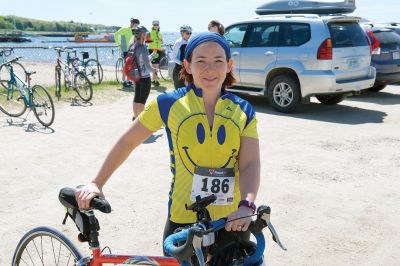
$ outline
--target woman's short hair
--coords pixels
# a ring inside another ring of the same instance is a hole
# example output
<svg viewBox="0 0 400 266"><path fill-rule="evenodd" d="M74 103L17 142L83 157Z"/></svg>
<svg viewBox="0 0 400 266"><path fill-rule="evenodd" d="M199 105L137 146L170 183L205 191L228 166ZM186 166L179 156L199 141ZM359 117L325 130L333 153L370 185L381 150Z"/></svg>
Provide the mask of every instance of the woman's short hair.
<svg viewBox="0 0 400 266"><path fill-rule="evenodd" d="M234 74L233 75L233 71L229 71L231 72L227 73L226 77L222 85L223 88L229 87L233 85L233 84L237 82L237 80ZM192 83L193 83L193 76L186 71L185 67L182 67L182 68L179 73L179 76L181 80L184 80L187 84ZM190 64L192 60L192 54L190 54L190 56L186 59Z"/></svg>
<svg viewBox="0 0 400 266"><path fill-rule="evenodd" d="M224 27L219 21L215 20L211 20L208 25L208 30L210 30L212 26L213 27L217 27L218 29L218 33L222 35L224 35L225 31Z"/></svg>

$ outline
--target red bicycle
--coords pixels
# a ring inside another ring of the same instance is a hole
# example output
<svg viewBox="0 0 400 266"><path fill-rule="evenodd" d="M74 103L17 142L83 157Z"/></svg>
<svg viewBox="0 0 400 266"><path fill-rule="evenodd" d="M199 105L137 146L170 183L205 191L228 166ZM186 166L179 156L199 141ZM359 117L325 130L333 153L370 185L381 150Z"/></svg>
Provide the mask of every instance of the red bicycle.
<svg viewBox="0 0 400 266"><path fill-rule="evenodd" d="M210 204L217 198L213 195L203 198L198 197L194 203L186 208L197 213L197 223L170 236L164 241L164 250L173 257L153 256L119 255L113 254L105 254L105 250L110 250L107 246L101 250L98 238L99 223L94 214L94 209L106 213L111 213L111 205L103 198L93 198L90 210L79 211L75 196L75 188L64 188L60 191L59 198L62 204L68 209L64 221L69 217L73 219L80 232L78 236L79 240L88 243L92 253L90 257L84 257L66 236L54 229L47 227L39 227L33 229L24 235L18 244L13 256L12 265L68 265L91 266L100 266L104 264L147 265L174 266L206 265L205 261L207 248L214 244L215 232L225 227L226 219L212 221L206 208ZM263 256L265 245L265 240L261 229L268 227L275 241L282 249L287 250L281 243L275 230L270 221L270 208L266 206L260 206L255 214L258 218L250 224L249 230L255 237L257 242L239 240L228 244L215 253L211 261L207 262L207 265L264 265Z"/></svg>

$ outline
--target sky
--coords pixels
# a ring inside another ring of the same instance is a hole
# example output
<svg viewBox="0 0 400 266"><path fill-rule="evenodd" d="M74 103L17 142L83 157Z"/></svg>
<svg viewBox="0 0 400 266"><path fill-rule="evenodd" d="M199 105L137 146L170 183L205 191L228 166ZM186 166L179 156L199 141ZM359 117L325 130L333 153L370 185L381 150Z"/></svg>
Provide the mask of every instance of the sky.
<svg viewBox="0 0 400 266"><path fill-rule="evenodd" d="M0 15L11 15L51 21L70 21L105 25L110 26L128 26L131 17L139 18L142 24L149 29L153 20L160 20L161 31L172 32L178 32L181 24L189 24L195 32L207 31L208 22L213 19L219 20L225 26L238 21L255 17L255 8L269 1L261 0L150 0L146 1L120 0L70 0L66 1L48 0L0 0ZM376 22L400 22L400 0L356 0L356 11L350 15L363 17Z"/></svg>

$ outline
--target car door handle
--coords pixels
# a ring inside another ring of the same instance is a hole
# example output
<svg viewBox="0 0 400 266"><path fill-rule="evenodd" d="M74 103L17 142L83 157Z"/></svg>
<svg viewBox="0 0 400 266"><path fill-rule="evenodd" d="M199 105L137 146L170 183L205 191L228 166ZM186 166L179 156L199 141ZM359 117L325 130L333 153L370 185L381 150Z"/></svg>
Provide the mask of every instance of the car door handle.
<svg viewBox="0 0 400 266"><path fill-rule="evenodd" d="M239 54L239 52L234 52L230 55L234 56L238 56Z"/></svg>
<svg viewBox="0 0 400 266"><path fill-rule="evenodd" d="M264 53L264 55L269 56L274 55L274 52L270 51L268 51Z"/></svg>

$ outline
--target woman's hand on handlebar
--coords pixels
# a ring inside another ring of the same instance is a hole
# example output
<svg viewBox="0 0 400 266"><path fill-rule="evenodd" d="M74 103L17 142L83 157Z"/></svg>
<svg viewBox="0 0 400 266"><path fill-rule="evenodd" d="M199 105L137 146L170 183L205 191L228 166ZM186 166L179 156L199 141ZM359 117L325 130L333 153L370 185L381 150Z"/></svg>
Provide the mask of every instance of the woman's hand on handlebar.
<svg viewBox="0 0 400 266"><path fill-rule="evenodd" d="M230 231L247 231L250 224L252 220L251 215L253 215L253 210L245 206L240 206L239 208L228 216L227 222L225 225L225 230L229 232Z"/></svg>
<svg viewBox="0 0 400 266"><path fill-rule="evenodd" d="M97 196L104 196L102 191L101 190L97 185L97 184L92 182L77 189L75 193L75 197L77 202L80 209L86 209L90 208L90 203L93 198Z"/></svg>

